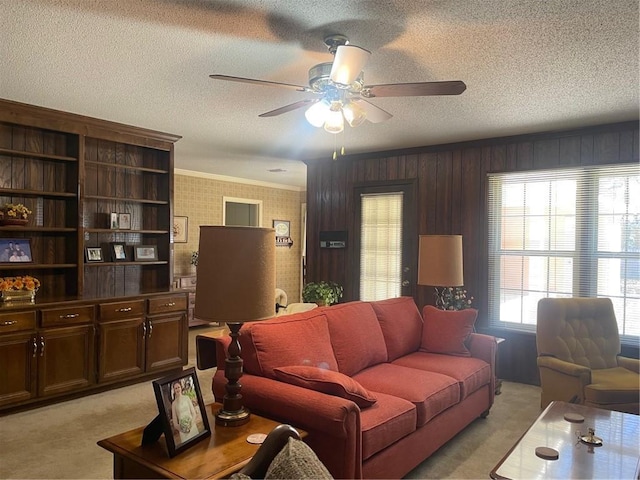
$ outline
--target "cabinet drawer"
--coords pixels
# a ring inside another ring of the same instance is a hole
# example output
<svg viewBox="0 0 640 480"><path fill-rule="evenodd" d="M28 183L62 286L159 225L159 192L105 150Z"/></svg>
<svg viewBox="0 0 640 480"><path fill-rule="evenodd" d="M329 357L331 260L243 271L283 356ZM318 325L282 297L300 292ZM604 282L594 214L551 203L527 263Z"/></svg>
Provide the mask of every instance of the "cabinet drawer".
<svg viewBox="0 0 640 480"><path fill-rule="evenodd" d="M149 299L149 307L148 312L150 315L168 312L179 311L183 311L187 309L187 302L186 295L180 295L176 296L166 296Z"/></svg>
<svg viewBox="0 0 640 480"><path fill-rule="evenodd" d="M145 307L144 300L140 299L141 300L132 300L120 302L106 303L99 305L100 321L116 320L144 316Z"/></svg>
<svg viewBox="0 0 640 480"><path fill-rule="evenodd" d="M36 311L30 311L28 312L12 313L0 314L0 334L25 330L34 330L36 327Z"/></svg>
<svg viewBox="0 0 640 480"><path fill-rule="evenodd" d="M94 305L85 305L83 306L71 306L62 308L42 310L41 325L43 327L78 324L91 323L94 318Z"/></svg>

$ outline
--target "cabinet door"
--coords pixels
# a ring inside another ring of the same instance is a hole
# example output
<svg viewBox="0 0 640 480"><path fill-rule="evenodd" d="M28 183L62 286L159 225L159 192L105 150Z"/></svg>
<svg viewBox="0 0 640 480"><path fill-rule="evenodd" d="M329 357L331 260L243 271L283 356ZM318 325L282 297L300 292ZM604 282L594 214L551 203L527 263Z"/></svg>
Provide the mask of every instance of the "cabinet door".
<svg viewBox="0 0 640 480"><path fill-rule="evenodd" d="M146 363L147 367L147 371L164 370L175 367L179 367L187 364L188 357L187 348L187 333L186 314L183 312L177 312L170 315L148 317Z"/></svg>
<svg viewBox="0 0 640 480"><path fill-rule="evenodd" d="M43 329L38 331L37 340L39 349L38 356L38 390L39 396L46 396L59 394L87 387L95 383L95 370L94 366L95 350L95 331L93 325L83 325L70 327Z"/></svg>
<svg viewBox="0 0 640 480"><path fill-rule="evenodd" d="M33 398L36 394L36 381L37 347L35 333L28 333L0 335L0 406L17 403Z"/></svg>
<svg viewBox="0 0 640 480"><path fill-rule="evenodd" d="M134 318L125 320L100 323L99 328L98 382L104 382L122 379L144 373L145 349L145 334L146 326L143 318Z"/></svg>

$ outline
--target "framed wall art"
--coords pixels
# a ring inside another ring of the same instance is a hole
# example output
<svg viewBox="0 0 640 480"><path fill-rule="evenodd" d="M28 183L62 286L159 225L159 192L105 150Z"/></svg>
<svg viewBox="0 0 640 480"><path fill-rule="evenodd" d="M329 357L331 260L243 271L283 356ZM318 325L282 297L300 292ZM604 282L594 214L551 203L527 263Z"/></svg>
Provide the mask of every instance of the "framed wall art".
<svg viewBox="0 0 640 480"><path fill-rule="evenodd" d="M173 225L173 231L174 243L187 243L188 237L188 217L184 216L174 216Z"/></svg>
<svg viewBox="0 0 640 480"><path fill-rule="evenodd" d="M154 390L163 432L165 436L169 457L173 457L201 440L210 436L211 432L207 417L206 411L195 368L192 367L181 372L153 381Z"/></svg>
<svg viewBox="0 0 640 480"><path fill-rule="evenodd" d="M33 262L31 250L31 244L30 239L20 238L2 238L0 241L0 263L24 263Z"/></svg>

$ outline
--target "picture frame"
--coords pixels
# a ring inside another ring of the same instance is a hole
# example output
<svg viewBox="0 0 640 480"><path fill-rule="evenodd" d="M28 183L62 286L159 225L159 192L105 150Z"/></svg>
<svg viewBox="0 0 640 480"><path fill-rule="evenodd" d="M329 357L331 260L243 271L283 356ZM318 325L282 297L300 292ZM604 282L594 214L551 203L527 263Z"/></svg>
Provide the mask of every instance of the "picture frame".
<svg viewBox="0 0 640 480"><path fill-rule="evenodd" d="M102 247L85 247L85 260L89 263L104 262Z"/></svg>
<svg viewBox="0 0 640 480"><path fill-rule="evenodd" d="M127 254L127 251L125 243L119 242L110 242L111 255L111 259L113 262L126 261L130 260Z"/></svg>
<svg viewBox="0 0 640 480"><path fill-rule="evenodd" d="M276 246L284 246L291 247L293 243L291 238L290 221L286 220L273 220L272 226L275 230L275 234Z"/></svg>
<svg viewBox="0 0 640 480"><path fill-rule="evenodd" d="M134 261L157 261L158 259L157 245L135 245L134 248Z"/></svg>
<svg viewBox="0 0 640 480"><path fill-rule="evenodd" d="M0 264L19 263L32 263L33 259L31 249L31 240L28 238L2 238L0 241Z"/></svg>
<svg viewBox="0 0 640 480"><path fill-rule="evenodd" d="M173 225L173 233L174 243L187 243L188 237L188 217L184 216L174 216Z"/></svg>
<svg viewBox="0 0 640 480"><path fill-rule="evenodd" d="M118 213L115 212L111 212L110 214L109 227L110 229L115 230L119 229Z"/></svg>
<svg viewBox="0 0 640 480"><path fill-rule="evenodd" d="M212 435L207 416L205 405L196 373L195 368L191 367L180 372L153 381L153 386L169 457L173 457L198 442Z"/></svg>
<svg viewBox="0 0 640 480"><path fill-rule="evenodd" d="M124 230L130 230L131 228L131 214L129 213L119 213L118 216L118 225L119 229Z"/></svg>

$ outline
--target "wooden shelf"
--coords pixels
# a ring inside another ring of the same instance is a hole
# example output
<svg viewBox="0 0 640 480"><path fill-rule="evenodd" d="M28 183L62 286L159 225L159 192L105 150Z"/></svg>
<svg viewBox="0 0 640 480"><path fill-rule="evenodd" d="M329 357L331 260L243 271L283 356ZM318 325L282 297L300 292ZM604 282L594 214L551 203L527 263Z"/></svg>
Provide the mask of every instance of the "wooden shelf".
<svg viewBox="0 0 640 480"><path fill-rule="evenodd" d="M168 201L158 200L140 199L134 198L124 198L107 196L93 195L86 195L84 199L91 200L97 200L117 202L128 203L155 204L153 205L166 205L169 203Z"/></svg>
<svg viewBox="0 0 640 480"><path fill-rule="evenodd" d="M16 156L41 159L46 160L60 161L67 162L78 162L77 158L74 157L40 153L17 150L2 148L0 148L0 155Z"/></svg>
<svg viewBox="0 0 640 480"><path fill-rule="evenodd" d="M85 267L93 267L116 266L129 266L136 265L134 266L157 265L165 265L169 263L166 261L142 261L138 262L132 261L120 261L116 262L89 262L85 263Z"/></svg>
<svg viewBox="0 0 640 480"><path fill-rule="evenodd" d="M169 230L156 230L134 229L127 229L129 230L121 229L95 228L86 228L84 232L106 234L111 233L124 233L145 234L160 235L169 233Z"/></svg>
<svg viewBox="0 0 640 480"><path fill-rule="evenodd" d="M54 269L65 269L76 268L79 266L74 263L52 264L33 263L25 262L16 262L14 263L3 263L1 267L3 271L4 270L18 270L27 269L32 270L39 269L37 270Z"/></svg>
<svg viewBox="0 0 640 480"><path fill-rule="evenodd" d="M38 197L61 198L67 198L72 199L77 198L77 193L43 191L24 189L12 189L0 188L0 196L17 196Z"/></svg>
<svg viewBox="0 0 640 480"><path fill-rule="evenodd" d="M46 227L26 225L24 226L0 226L0 231L10 231L14 232L27 231L32 232L55 233L72 233L77 232L77 228L65 227Z"/></svg>
<svg viewBox="0 0 640 480"><path fill-rule="evenodd" d="M108 167L120 169L125 169L142 172L162 174L166 174L169 172L166 170L158 169L146 167L142 167L120 164L109 163L96 161L86 161L85 163L88 165L96 165L100 167Z"/></svg>

